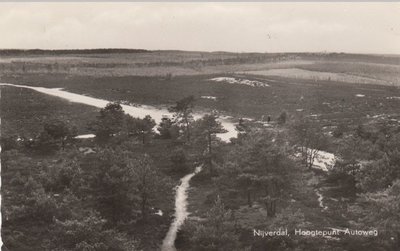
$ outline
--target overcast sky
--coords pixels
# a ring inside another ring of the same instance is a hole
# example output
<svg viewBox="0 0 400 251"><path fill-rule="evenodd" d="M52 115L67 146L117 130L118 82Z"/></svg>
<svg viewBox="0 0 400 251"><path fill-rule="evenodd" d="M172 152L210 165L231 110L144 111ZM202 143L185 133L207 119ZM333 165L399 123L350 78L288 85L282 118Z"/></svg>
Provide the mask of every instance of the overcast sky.
<svg viewBox="0 0 400 251"><path fill-rule="evenodd" d="M392 2L376 3L228 3L130 3L0 3L0 48L32 48L55 49L94 48L116 48L171 49L205 51L266 52L301 52L305 51L320 52L391 53L400 54L400 3Z"/></svg>

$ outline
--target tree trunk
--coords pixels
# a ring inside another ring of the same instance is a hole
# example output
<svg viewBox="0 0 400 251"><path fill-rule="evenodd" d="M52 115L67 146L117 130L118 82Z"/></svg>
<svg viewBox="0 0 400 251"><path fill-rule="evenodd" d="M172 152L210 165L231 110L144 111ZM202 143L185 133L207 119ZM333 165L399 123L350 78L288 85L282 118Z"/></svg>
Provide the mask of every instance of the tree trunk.
<svg viewBox="0 0 400 251"><path fill-rule="evenodd" d="M186 128L187 141L190 142L191 135L190 134L190 127L189 122L187 118L185 118Z"/></svg>
<svg viewBox="0 0 400 251"><path fill-rule="evenodd" d="M212 155L212 144L211 146L212 142L211 133L208 133L208 154L209 154L208 158L210 170L211 173L213 173Z"/></svg>
<svg viewBox="0 0 400 251"><path fill-rule="evenodd" d="M65 150L65 140L63 139L61 139L61 149L64 150Z"/></svg>
<svg viewBox="0 0 400 251"><path fill-rule="evenodd" d="M207 137L208 135L208 151L211 156L212 152L212 140L211 133L208 133Z"/></svg>
<svg viewBox="0 0 400 251"><path fill-rule="evenodd" d="M247 196L248 206L251 207L252 207L251 195L251 191L249 188L247 191Z"/></svg>
<svg viewBox="0 0 400 251"><path fill-rule="evenodd" d="M271 198L267 198L265 201L266 208L267 212L267 216L270 217L274 217L276 213L276 200Z"/></svg>
<svg viewBox="0 0 400 251"><path fill-rule="evenodd" d="M142 217L145 221L147 213L146 207L147 201L147 196L144 194L142 194L142 206L141 204L142 208L141 209Z"/></svg>

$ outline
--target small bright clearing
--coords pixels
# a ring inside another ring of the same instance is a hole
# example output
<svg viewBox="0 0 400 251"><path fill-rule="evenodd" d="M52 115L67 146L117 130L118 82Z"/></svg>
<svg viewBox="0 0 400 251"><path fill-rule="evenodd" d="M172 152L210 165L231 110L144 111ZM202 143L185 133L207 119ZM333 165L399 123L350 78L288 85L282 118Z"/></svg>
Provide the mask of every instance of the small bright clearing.
<svg viewBox="0 0 400 251"><path fill-rule="evenodd" d="M216 101L218 99L214 96L201 96L202 99L207 99Z"/></svg>
<svg viewBox="0 0 400 251"><path fill-rule="evenodd" d="M233 84L237 84L246 85L254 87L269 87L269 85L265 83L258 81L244 79L229 77L219 77L210 79L212 81L219 82L223 82Z"/></svg>
<svg viewBox="0 0 400 251"><path fill-rule="evenodd" d="M315 158L313 164L313 168L321 170L326 172L330 170L334 165L337 159L335 155L331 153L320 150L315 154ZM301 153L300 152L296 152L294 156L297 158L299 158L301 157ZM309 154L311 154L311 151L315 150L313 149L308 149Z"/></svg>
<svg viewBox="0 0 400 251"><path fill-rule="evenodd" d="M86 134L82 135L79 135L74 138L78 139L82 139L93 138L96 136L93 134Z"/></svg>
<svg viewBox="0 0 400 251"><path fill-rule="evenodd" d="M328 152L322 151L318 151L317 155L313 164L314 167L318 169L320 169L324 171L327 171L333 167L336 161L336 158L334 154Z"/></svg>

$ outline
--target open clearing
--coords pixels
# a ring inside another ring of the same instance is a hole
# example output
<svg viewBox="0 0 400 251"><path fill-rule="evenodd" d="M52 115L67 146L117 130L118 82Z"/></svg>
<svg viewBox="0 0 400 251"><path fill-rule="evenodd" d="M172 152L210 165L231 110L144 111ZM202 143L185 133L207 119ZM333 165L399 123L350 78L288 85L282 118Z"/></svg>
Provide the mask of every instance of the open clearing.
<svg viewBox="0 0 400 251"><path fill-rule="evenodd" d="M303 79L315 81L331 81L352 83L369 84L388 84L388 82L386 81L363 77L342 73L323 72L306 70L295 68L291 68L287 69L275 69L255 71L248 71L242 73L253 75L274 76L291 78L298 79Z"/></svg>

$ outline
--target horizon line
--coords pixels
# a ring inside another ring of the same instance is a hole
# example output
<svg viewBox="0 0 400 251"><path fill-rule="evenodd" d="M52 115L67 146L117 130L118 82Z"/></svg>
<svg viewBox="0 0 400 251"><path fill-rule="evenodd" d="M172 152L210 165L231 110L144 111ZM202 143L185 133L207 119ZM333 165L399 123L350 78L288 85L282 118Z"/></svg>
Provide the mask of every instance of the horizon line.
<svg viewBox="0 0 400 251"><path fill-rule="evenodd" d="M228 51L218 50L214 51L198 50L192 50L170 49L152 49L134 48L112 47L96 47L92 48L70 48L66 49L66 48L61 49L59 48L55 49L31 48L0 48L0 51L23 51L27 52L32 51L54 52L61 51L84 51L107 50L113 50L138 51L137 53L168 51L187 52L210 53L221 53L244 54L345 54L368 55L382 55L380 56L391 55L400 56L400 53L387 53L365 52L355 52L333 51L287 51L274 51L276 52L270 51L263 51L265 52L257 51Z"/></svg>

